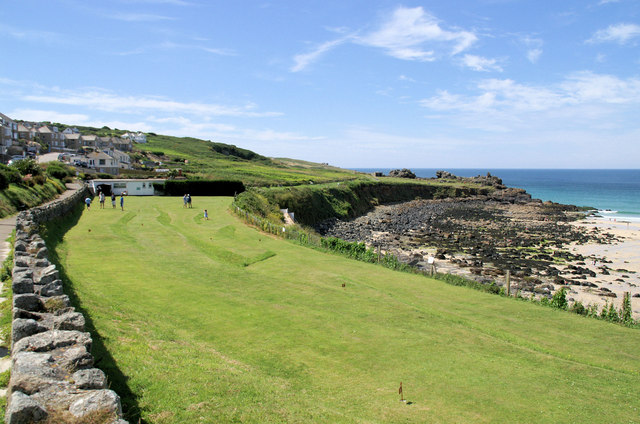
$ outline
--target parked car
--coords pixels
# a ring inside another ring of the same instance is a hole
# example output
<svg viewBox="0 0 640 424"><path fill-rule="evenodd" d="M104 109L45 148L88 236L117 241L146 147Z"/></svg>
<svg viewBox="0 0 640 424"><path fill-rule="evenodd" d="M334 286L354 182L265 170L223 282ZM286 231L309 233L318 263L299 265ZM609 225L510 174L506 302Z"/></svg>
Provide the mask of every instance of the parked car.
<svg viewBox="0 0 640 424"><path fill-rule="evenodd" d="M79 160L74 160L73 165L75 166L84 167L88 167L88 166L87 162Z"/></svg>

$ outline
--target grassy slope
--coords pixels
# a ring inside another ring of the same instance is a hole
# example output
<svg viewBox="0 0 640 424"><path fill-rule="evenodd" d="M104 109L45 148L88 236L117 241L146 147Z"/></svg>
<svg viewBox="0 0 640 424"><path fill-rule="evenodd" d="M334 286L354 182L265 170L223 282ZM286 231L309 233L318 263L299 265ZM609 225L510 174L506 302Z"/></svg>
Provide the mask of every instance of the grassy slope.
<svg viewBox="0 0 640 424"><path fill-rule="evenodd" d="M84 213L56 250L89 319L99 333L94 349L100 366L108 371L114 388L123 396L132 423L137 421L137 407L144 422L163 423L208 422L345 422L639 422L640 342L637 331L526 303L485 294L311 250L271 238L245 226L227 211L228 198L194 198L195 209L183 209L180 198L126 198L126 211L95 209ZM397 388L402 380L409 405L400 403ZM208 208L211 221L202 221L202 208Z"/></svg>
<svg viewBox="0 0 640 424"><path fill-rule="evenodd" d="M0 218L14 214L20 210L27 208L33 207L55 198L66 189L64 183L58 180L52 179L48 179L44 185L36 185L32 187L28 187L23 185L12 184L7 188L0 191Z"/></svg>
<svg viewBox="0 0 640 424"><path fill-rule="evenodd" d="M208 178L240 180L247 185L283 185L308 184L310 180L316 183L354 179L355 172L324 165L301 161L276 159L270 160L259 156L251 160L247 160L231 155L225 155L214 150L212 142L187 137L181 138L159 135L157 136L148 136L148 144L135 144L135 150L150 152L162 152L170 159L163 164L170 168L181 168ZM174 162L176 158L189 160L188 164Z"/></svg>

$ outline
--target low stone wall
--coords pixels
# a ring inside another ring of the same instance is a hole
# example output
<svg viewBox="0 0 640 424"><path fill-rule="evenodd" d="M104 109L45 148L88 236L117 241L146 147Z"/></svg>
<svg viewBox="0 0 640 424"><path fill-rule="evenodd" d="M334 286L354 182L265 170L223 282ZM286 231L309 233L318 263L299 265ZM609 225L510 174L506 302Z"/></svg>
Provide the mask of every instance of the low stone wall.
<svg viewBox="0 0 640 424"><path fill-rule="evenodd" d="M12 369L9 385L8 404L5 420L8 424L31 423L40 421L74 423L92 422L110 424L124 424L119 396L107 387L107 379L102 371L93 367L94 360L90 353L92 341L90 334L84 331L85 318L70 305L69 297L63 293L63 286L56 267L49 262L47 247L38 232L40 224L69 212L89 194L86 186L63 200L23 212L17 217L14 250L13 286L13 320L11 342Z"/></svg>

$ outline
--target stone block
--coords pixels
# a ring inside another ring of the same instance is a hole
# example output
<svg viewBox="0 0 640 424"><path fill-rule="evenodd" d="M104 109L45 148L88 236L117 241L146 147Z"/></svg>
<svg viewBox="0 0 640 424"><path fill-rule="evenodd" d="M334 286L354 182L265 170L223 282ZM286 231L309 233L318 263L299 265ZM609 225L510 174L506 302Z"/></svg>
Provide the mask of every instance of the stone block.
<svg viewBox="0 0 640 424"><path fill-rule="evenodd" d="M37 402L24 393L18 392L12 392L6 414L5 422L8 424L28 424L39 421L44 420L48 415L45 409Z"/></svg>
<svg viewBox="0 0 640 424"><path fill-rule="evenodd" d="M90 368L77 371L71 375L72 380L76 386L80 389L88 390L99 389L105 389L107 386L107 381L106 376L102 370L95 368Z"/></svg>

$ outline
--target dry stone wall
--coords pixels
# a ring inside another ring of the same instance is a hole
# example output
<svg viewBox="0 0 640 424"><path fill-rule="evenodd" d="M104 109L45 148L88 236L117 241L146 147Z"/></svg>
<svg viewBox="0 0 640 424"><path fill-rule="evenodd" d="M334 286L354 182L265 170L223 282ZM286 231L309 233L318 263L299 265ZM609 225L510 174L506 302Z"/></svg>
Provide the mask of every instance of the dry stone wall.
<svg viewBox="0 0 640 424"><path fill-rule="evenodd" d="M110 424L124 424L119 395L108 389L106 375L94 366L94 359L90 353L92 342L90 334L84 331L85 318L70 305L69 297L63 293L63 285L55 265L49 263L47 246L38 232L40 224L68 213L89 194L86 186L65 199L23 212L17 217L14 250L13 285L13 318L11 342L12 367L9 385L8 404L5 420L10 424L32 423L41 421L74 423L91 422Z"/></svg>

